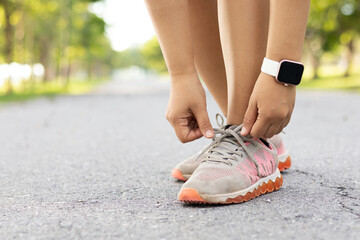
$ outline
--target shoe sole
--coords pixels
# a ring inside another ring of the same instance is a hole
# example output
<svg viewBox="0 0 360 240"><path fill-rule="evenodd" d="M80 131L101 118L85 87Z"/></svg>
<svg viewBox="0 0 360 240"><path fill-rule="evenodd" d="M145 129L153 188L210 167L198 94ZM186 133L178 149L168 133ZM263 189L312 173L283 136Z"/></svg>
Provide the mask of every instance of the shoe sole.
<svg viewBox="0 0 360 240"><path fill-rule="evenodd" d="M185 178L181 171L179 169L175 168L172 170L172 177L178 180L186 182L184 181L187 181L188 178Z"/></svg>
<svg viewBox="0 0 360 240"><path fill-rule="evenodd" d="M288 152L285 152L285 153L278 155L279 162L278 167L281 172L285 170L290 168L292 164L291 159L291 158Z"/></svg>
<svg viewBox="0 0 360 240"><path fill-rule="evenodd" d="M287 153L281 154L278 156L279 160L279 164L278 167L280 171L281 172L285 170L290 168L292 164L291 159L291 158L288 153L289 152L285 152ZM172 171L172 177L180 181L187 181L191 176L191 174L183 174L179 169L175 168Z"/></svg>
<svg viewBox="0 0 360 240"><path fill-rule="evenodd" d="M197 190L192 188L186 188L181 191L178 196L179 200L185 203L192 204L225 204L240 203L248 201L263 194L269 193L277 190L281 187L283 183L283 179L279 170L277 169L275 173L271 175L261 179L257 182L251 186L245 189L235 192L226 194L212 195L199 194Z"/></svg>

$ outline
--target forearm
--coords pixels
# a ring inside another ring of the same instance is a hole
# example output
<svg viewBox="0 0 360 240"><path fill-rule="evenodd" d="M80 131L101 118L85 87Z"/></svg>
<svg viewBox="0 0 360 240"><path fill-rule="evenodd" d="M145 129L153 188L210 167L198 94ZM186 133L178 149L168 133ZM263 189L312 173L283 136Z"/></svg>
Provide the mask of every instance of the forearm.
<svg viewBox="0 0 360 240"><path fill-rule="evenodd" d="M305 34L310 2L310 0L270 0L270 19L268 43L266 57L273 60L279 61L286 59L297 61L301 61L302 50Z"/></svg>
<svg viewBox="0 0 360 240"><path fill-rule="evenodd" d="M195 72L193 48L191 38L189 13L188 8L188 0L145 0L148 10L158 37L158 38L169 73L173 76L191 74Z"/></svg>

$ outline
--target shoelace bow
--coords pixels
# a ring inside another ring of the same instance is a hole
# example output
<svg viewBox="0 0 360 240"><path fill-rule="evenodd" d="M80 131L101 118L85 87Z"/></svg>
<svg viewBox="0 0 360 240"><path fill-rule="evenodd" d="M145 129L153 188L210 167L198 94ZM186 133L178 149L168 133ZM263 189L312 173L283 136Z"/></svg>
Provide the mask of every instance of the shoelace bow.
<svg viewBox="0 0 360 240"><path fill-rule="evenodd" d="M205 154L203 161L214 162L216 163L233 164L229 161L237 161L236 157L243 157L243 151L247 154L254 163L256 167L258 175L260 176L259 168L258 163L249 149L246 145L244 141L250 141L252 138L238 134L243 126L239 124L239 126L233 129L229 128L226 129L222 128L214 128L215 137L213 138L213 142L205 148L202 151L198 156ZM235 144L240 146L234 151L233 146Z"/></svg>

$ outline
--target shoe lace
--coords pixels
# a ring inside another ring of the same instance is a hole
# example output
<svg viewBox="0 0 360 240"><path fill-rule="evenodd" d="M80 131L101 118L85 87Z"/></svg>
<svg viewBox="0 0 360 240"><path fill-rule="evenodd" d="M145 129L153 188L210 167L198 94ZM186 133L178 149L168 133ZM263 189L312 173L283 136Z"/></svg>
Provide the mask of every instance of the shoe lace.
<svg viewBox="0 0 360 240"><path fill-rule="evenodd" d="M239 134L243 125L240 125L233 129L231 128L214 128L215 136L212 143L202 150L199 156L204 155L203 162L210 162L231 165L233 164L233 161L237 162L239 158L243 158L245 152L254 163L256 167L258 175L260 175L259 170L258 163L248 147L246 146L245 142L251 141L251 136L243 136ZM238 146L234 151L234 145L238 145Z"/></svg>

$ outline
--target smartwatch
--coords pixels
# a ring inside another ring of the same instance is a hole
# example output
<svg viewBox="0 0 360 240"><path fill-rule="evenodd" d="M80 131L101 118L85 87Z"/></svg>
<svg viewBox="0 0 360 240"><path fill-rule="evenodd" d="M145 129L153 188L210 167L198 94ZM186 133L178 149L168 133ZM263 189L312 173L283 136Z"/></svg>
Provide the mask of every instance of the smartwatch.
<svg viewBox="0 0 360 240"><path fill-rule="evenodd" d="M276 81L285 85L285 86L292 85L298 85L301 81L302 76L304 69L304 67L302 63L284 59L280 62L274 61L269 59L265 57L262 64L261 70L262 72L275 77Z"/></svg>

